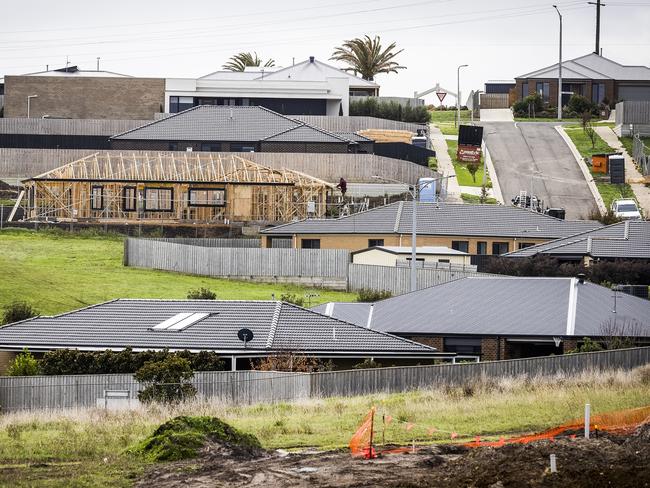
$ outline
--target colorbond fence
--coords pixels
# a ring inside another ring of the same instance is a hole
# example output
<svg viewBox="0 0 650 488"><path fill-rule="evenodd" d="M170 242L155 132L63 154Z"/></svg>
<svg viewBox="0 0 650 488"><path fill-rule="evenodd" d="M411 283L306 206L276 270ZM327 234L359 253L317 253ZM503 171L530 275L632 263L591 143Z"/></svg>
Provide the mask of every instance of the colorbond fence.
<svg viewBox="0 0 650 488"><path fill-rule="evenodd" d="M137 399L137 394L143 387L129 374L109 374L105 375L73 375L18 377L0 377L0 411L93 407L97 405L98 401L104 399L106 391L127 391L130 399ZM309 375L296 373L251 371L226 372L197 372L191 382L196 388L199 396L232 404L270 403L308 398L310 394L310 386Z"/></svg>
<svg viewBox="0 0 650 488"><path fill-rule="evenodd" d="M561 374L574 375L582 372L612 370L628 370L650 363L650 347L493 362L400 367L315 373L293 373L246 371L196 373L193 382L200 396L234 405L288 401L315 398L403 392L418 389L434 388L443 385L460 385L483 379L525 375L531 378ZM86 407L96 406L105 396L105 390L127 390L131 398L137 398L137 393L141 386L128 374L112 375L39 376L29 377L0 377L0 410L5 411Z"/></svg>
<svg viewBox="0 0 650 488"><path fill-rule="evenodd" d="M353 291L363 289L386 290L396 296L410 291L410 268L354 264L350 263L350 254L347 250L261 248L259 239L193 239L189 238L155 239L128 238L125 242L124 259L125 266L155 269L207 276L289 282ZM418 290L465 277L492 276L469 269L460 269L452 266L448 269L417 269Z"/></svg>

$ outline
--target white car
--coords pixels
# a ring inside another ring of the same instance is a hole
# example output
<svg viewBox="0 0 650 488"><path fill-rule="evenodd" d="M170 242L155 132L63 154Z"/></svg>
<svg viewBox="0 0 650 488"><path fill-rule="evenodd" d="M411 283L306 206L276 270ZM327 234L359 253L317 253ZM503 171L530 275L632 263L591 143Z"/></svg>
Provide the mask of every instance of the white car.
<svg viewBox="0 0 650 488"><path fill-rule="evenodd" d="M641 215L638 207L636 203L633 199L622 199L616 200L612 203L611 209L615 216L615 217L623 219L641 219Z"/></svg>

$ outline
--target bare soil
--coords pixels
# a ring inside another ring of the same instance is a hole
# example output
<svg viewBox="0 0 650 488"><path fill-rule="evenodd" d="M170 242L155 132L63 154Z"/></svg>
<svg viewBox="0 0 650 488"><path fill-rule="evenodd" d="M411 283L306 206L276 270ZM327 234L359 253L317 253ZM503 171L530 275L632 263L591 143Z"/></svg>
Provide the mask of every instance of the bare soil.
<svg viewBox="0 0 650 488"><path fill-rule="evenodd" d="M596 488L600 487L633 488L650 487L650 427L646 426L630 437L602 436L586 440L582 438L544 441L522 445L506 445L502 447L467 448L457 445L442 445L420 448L414 453L384 455L378 459L368 460L352 458L347 450L343 451L288 453L280 451L268 451L240 456L214 445L205 446L197 459L154 466L137 484L138 487L262 487L266 488L287 487L389 487L393 488L440 487L450 488L473 487L480 488L549 487ZM550 473L549 454L556 454L558 473Z"/></svg>

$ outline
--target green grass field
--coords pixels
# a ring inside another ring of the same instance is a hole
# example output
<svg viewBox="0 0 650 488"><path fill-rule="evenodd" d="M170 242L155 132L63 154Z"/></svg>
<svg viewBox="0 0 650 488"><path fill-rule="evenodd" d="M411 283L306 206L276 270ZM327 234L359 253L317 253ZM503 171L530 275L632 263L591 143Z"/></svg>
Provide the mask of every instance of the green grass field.
<svg viewBox="0 0 650 488"><path fill-rule="evenodd" d="M467 193L461 193L461 197L463 201L463 202L471 204L477 204L481 203L480 201L480 197L476 195ZM492 197L488 197L484 203L489 204L498 204L498 201L496 199Z"/></svg>
<svg viewBox="0 0 650 488"><path fill-rule="evenodd" d="M454 110L435 110L429 112L431 116L430 123L436 125L444 135L458 135L458 127L454 125L458 113ZM461 110L461 123L467 123L471 119L469 110Z"/></svg>
<svg viewBox="0 0 650 488"><path fill-rule="evenodd" d="M593 414L650 405L650 371L648 367L631 372L614 372L569 375L551 378L504 378L471 382L462 386L387 395L381 394L360 397L308 400L296 403L264 404L249 406L232 406L202 401L174 406L154 406L127 412L110 412L96 409L7 414L0 417L0 486L131 486L134 480L148 465L147 461L127 453L127 449L151 434L158 425L177 415L205 415L216 416L249 433L256 435L264 447L290 449L308 447L321 449L344 448L371 406L377 407L377 420L385 413L395 418L385 431L385 442L409 445L414 439L417 443L450 442L450 431L459 433L459 441L472 439L475 434L487 440L502 435L540 431L580 417L587 402L591 404ZM436 427L438 432L430 436L427 430ZM407 422L415 424L411 430L404 429Z"/></svg>
<svg viewBox="0 0 650 488"><path fill-rule="evenodd" d="M448 152L452 160L457 180L460 186L471 186L478 187L482 186L483 178L483 174L485 170L483 155L481 157L481 163L475 175L475 180L473 179L471 174L468 170L466 164L458 161L456 154L458 145L457 141L451 140L447 140ZM488 187L492 186L488 175L487 179Z"/></svg>
<svg viewBox="0 0 650 488"><path fill-rule="evenodd" d="M272 293L277 297L284 293L291 293L302 297L308 291L320 295L311 300L312 305L330 300L353 301L355 295L323 289L315 290L297 286L268 284L193 276L167 272L124 267L122 263L123 249L123 237L114 235L103 236L18 230L5 230L0 233L0 268L2 275L0 282L0 314L5 306L15 300L26 300L42 314L55 314L117 298L159 298L176 299L185 298L189 289L206 287L214 291L219 299L271 299Z"/></svg>

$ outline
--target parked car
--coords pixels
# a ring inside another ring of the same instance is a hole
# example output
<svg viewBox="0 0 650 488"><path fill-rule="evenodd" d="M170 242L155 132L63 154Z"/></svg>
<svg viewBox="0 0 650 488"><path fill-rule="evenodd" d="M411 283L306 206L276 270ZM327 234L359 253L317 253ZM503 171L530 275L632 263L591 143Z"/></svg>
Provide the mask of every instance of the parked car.
<svg viewBox="0 0 650 488"><path fill-rule="evenodd" d="M621 199L615 200L612 204L611 209L615 217L623 219L641 219L641 214L638 207L636 203L633 199Z"/></svg>

